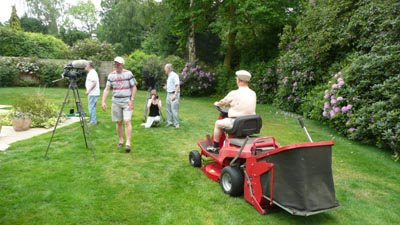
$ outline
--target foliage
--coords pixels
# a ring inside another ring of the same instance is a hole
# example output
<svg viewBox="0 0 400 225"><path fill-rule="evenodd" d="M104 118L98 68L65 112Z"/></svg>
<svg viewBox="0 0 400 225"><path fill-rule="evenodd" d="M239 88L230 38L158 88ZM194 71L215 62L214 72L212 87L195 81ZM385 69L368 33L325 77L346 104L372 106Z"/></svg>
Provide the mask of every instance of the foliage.
<svg viewBox="0 0 400 225"><path fill-rule="evenodd" d="M128 54L134 50L139 49L144 38L145 34L145 27L151 23L152 15L152 8L151 6L153 1L144 1L144 2L137 0L124 0L118 1L109 0L105 1L102 1L101 5L103 9L102 15L101 24L98 30L98 37L102 40L104 40L114 45L116 49L117 54L120 55Z"/></svg>
<svg viewBox="0 0 400 225"><path fill-rule="evenodd" d="M15 5L12 6L12 11L11 16L9 21L9 25L12 30L16 31L20 31L22 30L20 20L17 14Z"/></svg>
<svg viewBox="0 0 400 225"><path fill-rule="evenodd" d="M65 16L64 10L64 6L65 0L26 0L26 1L28 8L29 15L40 20L44 24L48 27L48 30L50 34L57 35L58 31L58 22L56 21L62 21L64 14Z"/></svg>
<svg viewBox="0 0 400 225"><path fill-rule="evenodd" d="M19 72L18 70L10 59L4 59L6 60L1 59L0 62L0 87L7 87L14 86L16 82Z"/></svg>
<svg viewBox="0 0 400 225"><path fill-rule="evenodd" d="M252 77L249 84L250 88L254 90L257 95L257 99L258 103L264 104L266 103L270 104L274 101L277 89L278 78L276 72L274 62L269 65L263 62L259 63L254 63L249 66L247 70L251 73Z"/></svg>
<svg viewBox="0 0 400 225"><path fill-rule="evenodd" d="M63 72L64 63L59 63L53 62L43 61L39 63L38 64L39 68L38 75L40 82L41 86L46 87L63 86L67 86L67 80L60 81L55 83L54 80L60 79L61 75Z"/></svg>
<svg viewBox="0 0 400 225"><path fill-rule="evenodd" d="M66 29L63 27L61 27L59 32L58 37L64 41L68 46L73 46L76 41L85 39L90 38L90 34L86 32L75 29Z"/></svg>
<svg viewBox="0 0 400 225"><path fill-rule="evenodd" d="M183 69L180 75L181 89L182 95L187 96L202 96L209 95L214 93L215 87L216 79L212 72L211 73L207 67L203 66L199 63L187 63Z"/></svg>
<svg viewBox="0 0 400 225"><path fill-rule="evenodd" d="M91 1L87 1L79 0L76 5L70 6L66 13L72 16L73 19L75 23L73 24L77 24L76 22L78 20L80 25L81 23L81 27L77 27L79 30L84 31L90 34L94 32L96 28L97 20L97 14L95 6L93 2Z"/></svg>
<svg viewBox="0 0 400 225"><path fill-rule="evenodd" d="M0 52L2 52L2 56L12 56L27 57L50 58L52 59L57 58L63 58L68 50L67 46L60 40L50 35L46 35L39 33L19 32L15 32L11 30L6 28L0 27Z"/></svg>
<svg viewBox="0 0 400 225"><path fill-rule="evenodd" d="M36 93L29 95L24 96L16 101L12 109L10 112L9 117L12 118L30 117L32 121L31 127L43 127L48 128L54 126L57 120L58 114L58 107L48 101L43 92L37 91Z"/></svg>
<svg viewBox="0 0 400 225"><path fill-rule="evenodd" d="M163 66L159 57L155 55L151 54L147 54L140 50L136 50L129 55L125 62L125 68L131 71L134 75L139 85L139 89L146 90L149 88L146 84L145 80L143 80L143 75L145 71L149 72L150 76L154 77L156 83L159 88L165 83Z"/></svg>
<svg viewBox="0 0 400 225"><path fill-rule="evenodd" d="M234 71L231 70L222 65L218 65L214 70L216 72L214 72L217 82L217 86L216 91L218 95L225 95L230 91L237 88L236 83L234 78L235 76Z"/></svg>
<svg viewBox="0 0 400 225"><path fill-rule="evenodd" d="M399 156L398 127L400 127L398 106L399 102L398 91L400 85L398 81L400 72L398 67L400 60L398 53L400 49L400 28L399 24L400 3L394 0L376 1L371 0L361 1L341 0L337 1L321 1L314 6L309 6L304 17L295 29L286 27L281 38L280 47L282 51L277 70L279 74L279 86L276 103L281 109L301 113L316 119L323 117L328 124L343 134L355 140L374 145L384 149L391 149Z"/></svg>
<svg viewBox="0 0 400 225"><path fill-rule="evenodd" d="M28 32L38 33L47 34L48 32L47 26L45 26L39 19L28 17L26 14L20 18L20 20L21 26L23 31Z"/></svg>
<svg viewBox="0 0 400 225"><path fill-rule="evenodd" d="M94 61L110 61L114 58L116 54L113 49L111 45L111 44L104 42L103 43L98 40L89 38L85 39L76 41L74 45L70 48L71 54L71 58L76 59L84 59Z"/></svg>

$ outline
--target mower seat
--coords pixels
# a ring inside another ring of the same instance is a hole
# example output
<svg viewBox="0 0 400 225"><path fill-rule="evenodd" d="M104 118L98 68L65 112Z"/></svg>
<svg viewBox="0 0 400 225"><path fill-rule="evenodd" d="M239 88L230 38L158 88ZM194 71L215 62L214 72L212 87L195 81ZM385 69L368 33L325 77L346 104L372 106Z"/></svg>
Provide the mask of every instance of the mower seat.
<svg viewBox="0 0 400 225"><path fill-rule="evenodd" d="M250 115L238 117L235 120L232 128L224 128L225 132L234 136L237 138L244 138L244 137L259 133L261 129L262 125L262 120L260 116L260 115L255 114L257 115Z"/></svg>

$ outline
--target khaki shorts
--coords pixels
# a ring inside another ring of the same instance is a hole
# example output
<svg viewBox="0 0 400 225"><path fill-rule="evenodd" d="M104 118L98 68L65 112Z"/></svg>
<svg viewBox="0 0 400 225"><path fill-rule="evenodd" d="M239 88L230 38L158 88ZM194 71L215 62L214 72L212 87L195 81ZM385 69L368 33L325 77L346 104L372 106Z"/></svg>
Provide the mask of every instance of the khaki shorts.
<svg viewBox="0 0 400 225"><path fill-rule="evenodd" d="M123 121L130 120L131 120L132 115L133 111L132 109L129 109L128 101L123 103L112 103L112 121L115 122L125 120Z"/></svg>
<svg viewBox="0 0 400 225"><path fill-rule="evenodd" d="M234 118L223 118L225 119L218 120L216 121L216 125L221 128L232 128L235 120Z"/></svg>

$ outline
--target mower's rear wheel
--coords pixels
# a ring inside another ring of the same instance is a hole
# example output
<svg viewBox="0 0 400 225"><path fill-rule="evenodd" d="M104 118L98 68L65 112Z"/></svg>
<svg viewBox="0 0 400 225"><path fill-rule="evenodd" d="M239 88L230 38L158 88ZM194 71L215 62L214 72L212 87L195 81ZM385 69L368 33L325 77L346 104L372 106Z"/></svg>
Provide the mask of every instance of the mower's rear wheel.
<svg viewBox="0 0 400 225"><path fill-rule="evenodd" d="M195 150L192 150L189 155L189 162L191 166L196 167L200 167L202 162L202 160L201 156L199 152Z"/></svg>
<svg viewBox="0 0 400 225"><path fill-rule="evenodd" d="M227 166L223 168L223 169L220 176L220 184L223 191L227 194L234 197L239 196L243 194L244 184L244 175L242 170L238 167Z"/></svg>

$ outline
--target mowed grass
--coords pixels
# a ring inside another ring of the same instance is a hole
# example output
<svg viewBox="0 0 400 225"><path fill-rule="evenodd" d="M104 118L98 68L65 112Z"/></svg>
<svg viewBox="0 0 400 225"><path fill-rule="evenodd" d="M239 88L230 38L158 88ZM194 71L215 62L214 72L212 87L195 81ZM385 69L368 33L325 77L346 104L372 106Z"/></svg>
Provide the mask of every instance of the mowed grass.
<svg viewBox="0 0 400 225"><path fill-rule="evenodd" d="M57 129L48 154L48 159L43 158L52 132L12 144L8 151L0 153L0 224L257 224L398 224L400 220L400 169L399 164L393 161L390 154L376 148L355 143L342 137L319 122L305 120L306 126L315 141L334 139L333 156L333 169L337 199L341 205L339 209L307 217L293 216L278 208L268 215L261 215L248 203L242 197L232 198L223 193L218 183L209 179L197 168L191 167L188 162L189 150L198 149L197 141L212 131L214 122L218 114L212 105L216 98L182 98L180 111L181 125L180 129L162 127L145 129L139 125L143 122L143 114L146 92L139 91L136 100L133 121L133 132L132 151L129 155L116 148L118 141L114 124L110 118L110 109L103 113L98 105L99 124L90 128L90 136L95 148L97 160L93 159L91 150L86 148L79 123ZM308 141L306 135L298 124L296 115L284 113L269 105L257 105L257 112L263 117L263 126L261 135L274 135L281 145ZM34 93L38 88L0 88L0 104L10 104L25 94ZM41 89L51 101L61 106L66 90L62 88ZM82 103L86 111L87 100L81 89ZM70 102L66 105L65 113L75 103L71 95ZM165 93L161 93L161 98L165 104Z"/></svg>

